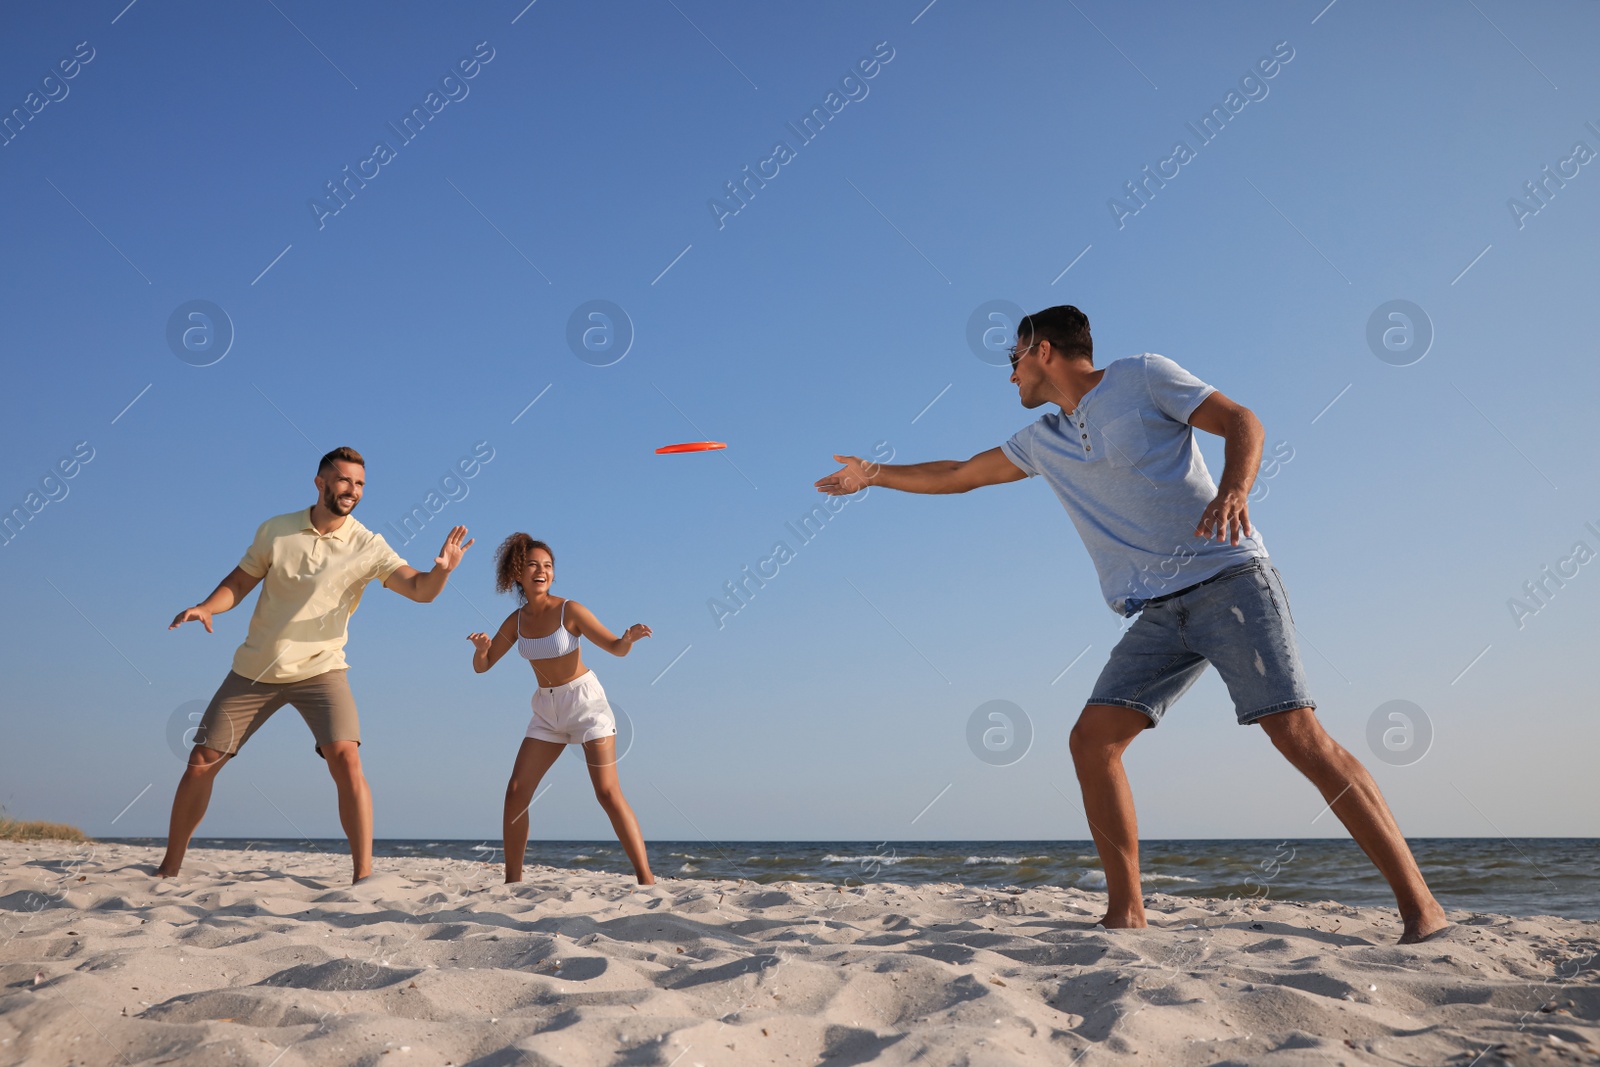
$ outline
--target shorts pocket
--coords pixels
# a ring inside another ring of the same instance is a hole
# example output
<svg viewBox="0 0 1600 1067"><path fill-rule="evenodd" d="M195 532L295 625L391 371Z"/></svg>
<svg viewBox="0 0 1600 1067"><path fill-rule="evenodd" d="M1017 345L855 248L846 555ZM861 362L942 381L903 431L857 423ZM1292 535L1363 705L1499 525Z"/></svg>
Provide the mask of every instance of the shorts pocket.
<svg viewBox="0 0 1600 1067"><path fill-rule="evenodd" d="M1281 592L1281 588L1265 570L1259 568L1252 572L1253 583L1261 599L1270 604L1275 614L1281 619L1287 619L1292 622L1288 615L1286 607L1286 601Z"/></svg>
<svg viewBox="0 0 1600 1067"><path fill-rule="evenodd" d="M1281 612L1288 620L1292 628L1294 621L1286 588L1276 567L1269 564L1268 568L1271 573L1269 585L1269 590L1272 594L1275 606L1281 603ZM1266 576L1263 572L1263 579L1266 580Z"/></svg>

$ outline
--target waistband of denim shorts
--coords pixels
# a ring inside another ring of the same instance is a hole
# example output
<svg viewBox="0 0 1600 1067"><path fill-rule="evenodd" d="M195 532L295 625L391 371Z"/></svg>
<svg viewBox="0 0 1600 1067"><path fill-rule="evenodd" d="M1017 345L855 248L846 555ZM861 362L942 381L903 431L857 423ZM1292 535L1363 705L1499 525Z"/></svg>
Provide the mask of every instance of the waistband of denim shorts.
<svg viewBox="0 0 1600 1067"><path fill-rule="evenodd" d="M1179 590L1142 601L1144 605L1153 604L1183 596L1209 584L1244 573L1252 569L1260 569L1267 563L1267 557L1258 556L1246 561L1226 568L1209 578Z"/></svg>

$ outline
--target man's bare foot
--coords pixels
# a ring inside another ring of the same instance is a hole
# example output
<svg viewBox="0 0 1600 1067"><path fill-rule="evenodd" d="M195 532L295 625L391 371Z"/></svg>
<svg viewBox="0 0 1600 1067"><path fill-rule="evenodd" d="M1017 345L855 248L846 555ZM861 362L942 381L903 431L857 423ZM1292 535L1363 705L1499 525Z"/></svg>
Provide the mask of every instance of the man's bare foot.
<svg viewBox="0 0 1600 1067"><path fill-rule="evenodd" d="M656 884L653 875L646 875L639 878L636 874L637 881L639 885L652 885Z"/></svg>
<svg viewBox="0 0 1600 1067"><path fill-rule="evenodd" d="M370 869L364 873L354 874L350 884L355 885L360 884L372 876L372 872Z"/></svg>
<svg viewBox="0 0 1600 1067"><path fill-rule="evenodd" d="M1130 912L1109 912L1099 920L1099 924L1107 929L1120 929L1147 928L1147 922L1142 907L1136 911Z"/></svg>
<svg viewBox="0 0 1600 1067"><path fill-rule="evenodd" d="M1431 908L1427 909L1421 916L1403 919L1404 927L1402 935L1399 939L1398 944L1415 944L1423 942L1442 934L1454 927L1446 918L1442 907L1434 903Z"/></svg>
<svg viewBox="0 0 1600 1067"><path fill-rule="evenodd" d="M508 875L505 880L505 884L520 884L524 879L519 875L515 877Z"/></svg>
<svg viewBox="0 0 1600 1067"><path fill-rule="evenodd" d="M163 865L157 867L153 872L153 877L162 878L172 878L177 876L179 872L179 868L175 867L169 871L164 863Z"/></svg>

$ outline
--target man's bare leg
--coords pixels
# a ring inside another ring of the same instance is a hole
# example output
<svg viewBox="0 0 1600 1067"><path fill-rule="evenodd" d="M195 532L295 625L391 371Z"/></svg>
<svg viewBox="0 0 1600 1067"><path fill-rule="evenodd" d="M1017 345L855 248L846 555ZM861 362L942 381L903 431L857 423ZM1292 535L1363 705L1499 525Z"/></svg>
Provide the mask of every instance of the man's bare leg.
<svg viewBox="0 0 1600 1067"><path fill-rule="evenodd" d="M1279 751L1317 787L1350 834L1385 878L1394 893L1404 927L1400 944L1416 943L1449 925L1443 910L1432 895L1401 832L1369 771L1353 756L1327 734L1310 708L1298 708L1265 717L1258 721Z"/></svg>
<svg viewBox="0 0 1600 1067"><path fill-rule="evenodd" d="M336 785L340 820L350 846L353 865L352 885L372 874L372 844L373 822L370 790L361 768L358 743L354 741L336 741L320 748Z"/></svg>
<svg viewBox="0 0 1600 1067"><path fill-rule="evenodd" d="M180 780L174 799L170 818L167 848L163 859L155 872L156 877L174 877L179 873L191 838L206 814L215 778L222 765L231 757L223 752L196 744L191 751L187 767Z"/></svg>
<svg viewBox="0 0 1600 1067"><path fill-rule="evenodd" d="M650 885L655 883L649 864L645 845L637 820L620 787L616 771L615 735L584 743L584 748L592 783L597 799L609 817L614 831L634 868L638 884Z"/></svg>
<svg viewBox="0 0 1600 1067"><path fill-rule="evenodd" d="M1101 922L1107 929L1146 927L1140 884L1137 822L1133 798L1121 760L1124 749L1151 723L1147 715L1130 708L1106 705L1086 705L1069 738L1088 823L1107 879L1108 909Z"/></svg>
<svg viewBox="0 0 1600 1067"><path fill-rule="evenodd" d="M506 870L506 883L522 882L523 863L530 829L529 808L542 778L566 748L563 744L532 738L524 738L520 746L506 790L503 818L503 854Z"/></svg>

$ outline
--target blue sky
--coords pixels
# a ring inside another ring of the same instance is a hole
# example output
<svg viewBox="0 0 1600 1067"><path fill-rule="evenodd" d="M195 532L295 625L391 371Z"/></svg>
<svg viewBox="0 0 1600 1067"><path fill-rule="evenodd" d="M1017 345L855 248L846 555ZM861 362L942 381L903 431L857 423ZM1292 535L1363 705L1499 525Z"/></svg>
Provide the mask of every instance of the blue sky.
<svg viewBox="0 0 1600 1067"><path fill-rule="evenodd" d="M234 566L261 519L311 503L316 456L349 443L370 460L360 520L383 532L482 441L494 456L400 553L425 568L451 522L479 539L441 600L423 607L373 587L353 620L348 650L381 836L497 837L501 789L527 718L532 674L516 659L475 677L465 634L497 623L512 606L492 593L492 547L519 528L556 546L557 585L617 629L644 620L656 631L625 660L585 653L635 731L621 774L648 838L1086 838L1066 734L1119 630L1064 512L1038 481L933 499L870 490L803 546L789 535L835 452L958 459L996 445L1033 417L967 342L968 317L987 301L1082 307L1094 323L1098 361L1159 351L1254 409L1283 456L1252 513L1291 591L1307 669L1329 730L1371 765L1409 835L1596 834L1592 635L1600 618L1600 567L1573 558L1577 541L1600 553L1593 480L1594 300L1600 169L1573 146L1600 152L1597 5L1505 3L935 4L534 3L305 5L113 0L0 14L7 283L0 290L8 385L0 402L0 498L39 509L0 550L5 602L0 800L16 816L69 820L96 834L161 834L181 761L168 747L168 724L222 681L249 609L221 617L217 634L165 626ZM1232 710L1213 673L1128 755L1145 837L1305 837L1339 832L1317 796ZM338 836L332 787L298 718L286 709L222 775L202 835ZM575 754L559 763L533 820L539 837L609 837ZM968 750L968 718L991 699L1020 706L1034 735L1022 759L994 767ZM621 307L634 335L626 356L575 354L568 319L593 299ZM169 346L168 320L196 299L221 308L234 337L220 361ZM1379 758L1368 721L1394 699L1422 709L1432 746ZM708 602L783 538L796 556L721 628ZM1368 319L1396 299L1420 307L1426 355L1369 346ZM780 139L792 152L733 215L725 185L771 158ZM1193 155L1137 203L1124 190L1183 140ZM725 455L655 457L655 446L706 437L730 443ZM382 140L391 151L336 203L325 186L364 165ZM817 107L832 117L808 142L788 127ZM390 127L420 106L429 118L408 141ZM73 478L42 481L78 448ZM1219 107L1209 144L1189 128Z"/></svg>

